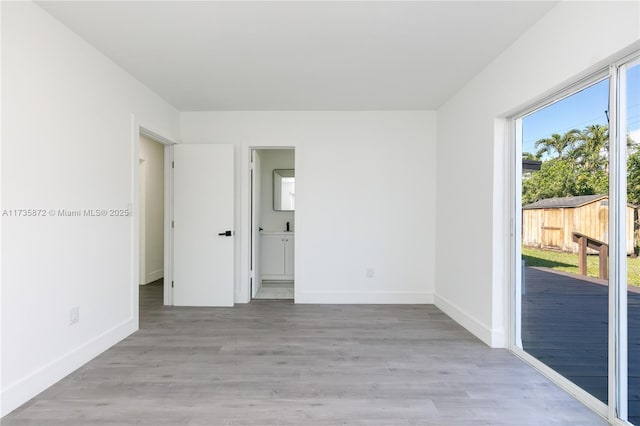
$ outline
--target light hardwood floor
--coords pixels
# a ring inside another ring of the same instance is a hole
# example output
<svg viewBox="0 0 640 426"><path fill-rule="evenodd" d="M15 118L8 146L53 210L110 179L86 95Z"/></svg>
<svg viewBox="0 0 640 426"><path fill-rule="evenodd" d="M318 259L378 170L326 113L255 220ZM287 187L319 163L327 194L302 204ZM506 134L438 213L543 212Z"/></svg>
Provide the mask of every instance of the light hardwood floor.
<svg viewBox="0 0 640 426"><path fill-rule="evenodd" d="M127 425L390 425L598 425L607 423L508 352L487 347L432 305L297 305L284 301L257 301L232 308L181 308L161 306L161 286L152 285L141 288L141 329L1 420L3 426L24 425L50 426Z"/></svg>

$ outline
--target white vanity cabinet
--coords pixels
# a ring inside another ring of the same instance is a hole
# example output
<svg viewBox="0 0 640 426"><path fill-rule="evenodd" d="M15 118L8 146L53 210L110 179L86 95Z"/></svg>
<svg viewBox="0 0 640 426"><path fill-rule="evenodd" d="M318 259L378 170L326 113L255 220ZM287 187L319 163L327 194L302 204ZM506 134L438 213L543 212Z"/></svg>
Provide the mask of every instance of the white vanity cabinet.
<svg viewBox="0 0 640 426"><path fill-rule="evenodd" d="M263 232L261 235L261 244L260 248L261 256L260 269L261 280L269 280L294 281L294 234L291 232Z"/></svg>

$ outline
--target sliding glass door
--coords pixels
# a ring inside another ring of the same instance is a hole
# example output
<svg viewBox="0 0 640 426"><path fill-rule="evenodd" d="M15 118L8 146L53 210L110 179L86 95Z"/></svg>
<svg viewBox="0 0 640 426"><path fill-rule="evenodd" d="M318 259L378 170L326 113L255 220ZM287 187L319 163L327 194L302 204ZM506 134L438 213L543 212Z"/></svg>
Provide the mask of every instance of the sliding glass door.
<svg viewBox="0 0 640 426"><path fill-rule="evenodd" d="M633 58L594 75L543 103L537 105L515 118L516 151L515 166L515 256L513 304L513 351L547 374L590 406L612 420L616 418L640 425L640 275L638 205L640 200L640 67L637 59Z"/></svg>
<svg viewBox="0 0 640 426"><path fill-rule="evenodd" d="M594 82L520 118L523 169L521 176L521 284L519 293L521 328L520 348L606 404L608 399L608 275L600 273L599 262L607 263L609 197L607 148L608 128L609 78L597 78Z"/></svg>
<svg viewBox="0 0 640 426"><path fill-rule="evenodd" d="M626 238L624 242L626 249L630 254L626 259L626 281L621 283L621 287L626 295L626 306L622 305L621 314L626 307L627 366L626 370L627 380L626 412L629 423L640 425L640 256L640 223L638 219L638 206L640 206L640 59L622 65L618 73L620 81L620 117L619 122L620 136L624 144L624 161L626 168L624 175L626 179L626 190L623 195L626 213L624 219L626 223ZM625 412L620 412L623 419ZM625 372L621 371L623 377Z"/></svg>

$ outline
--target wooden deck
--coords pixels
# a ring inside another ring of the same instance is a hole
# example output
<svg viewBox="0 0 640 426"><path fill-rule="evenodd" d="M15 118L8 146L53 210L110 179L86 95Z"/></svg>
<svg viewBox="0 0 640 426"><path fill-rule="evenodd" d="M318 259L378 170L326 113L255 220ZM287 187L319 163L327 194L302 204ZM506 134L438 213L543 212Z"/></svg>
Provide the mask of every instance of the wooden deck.
<svg viewBox="0 0 640 426"><path fill-rule="evenodd" d="M526 291L522 301L522 338L524 349L529 353L595 396L603 402L607 403L607 387L608 287L606 281L553 271L545 268L534 268L526 267L525 272L525 283ZM635 424L640 424L640 291L632 286L628 292L629 364L629 420Z"/></svg>

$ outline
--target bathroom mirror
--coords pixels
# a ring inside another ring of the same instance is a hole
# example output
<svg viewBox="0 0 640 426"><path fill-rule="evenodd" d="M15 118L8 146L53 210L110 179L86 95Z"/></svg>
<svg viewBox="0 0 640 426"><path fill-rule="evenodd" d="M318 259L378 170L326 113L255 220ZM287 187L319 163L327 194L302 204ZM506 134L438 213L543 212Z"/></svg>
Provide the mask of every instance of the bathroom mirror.
<svg viewBox="0 0 640 426"><path fill-rule="evenodd" d="M273 172L273 189L274 211L295 211L295 174L293 169L275 169Z"/></svg>

